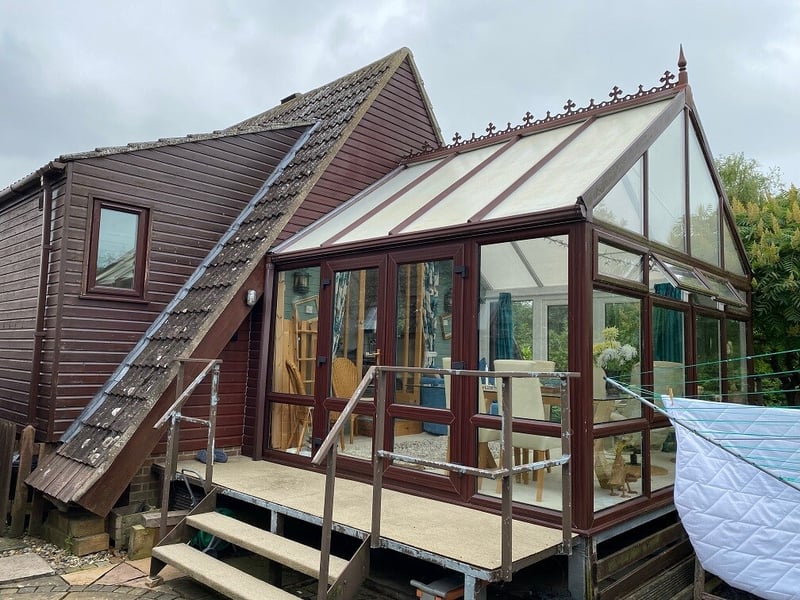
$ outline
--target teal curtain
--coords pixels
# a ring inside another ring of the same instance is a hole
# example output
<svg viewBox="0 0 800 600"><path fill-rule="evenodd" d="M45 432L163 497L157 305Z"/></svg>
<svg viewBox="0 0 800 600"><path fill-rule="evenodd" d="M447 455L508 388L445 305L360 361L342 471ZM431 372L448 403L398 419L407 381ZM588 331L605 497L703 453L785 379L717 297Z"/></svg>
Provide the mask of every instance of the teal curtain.
<svg viewBox="0 0 800 600"><path fill-rule="evenodd" d="M683 362L684 339L683 318L683 312L659 306L655 306L653 312L653 359L657 361ZM669 298L681 299L681 291L668 283L654 285L656 295Z"/></svg>
<svg viewBox="0 0 800 600"><path fill-rule="evenodd" d="M494 359L515 359L515 354L514 329L512 303L512 297L510 293L502 291L499 295L495 322L494 341Z"/></svg>

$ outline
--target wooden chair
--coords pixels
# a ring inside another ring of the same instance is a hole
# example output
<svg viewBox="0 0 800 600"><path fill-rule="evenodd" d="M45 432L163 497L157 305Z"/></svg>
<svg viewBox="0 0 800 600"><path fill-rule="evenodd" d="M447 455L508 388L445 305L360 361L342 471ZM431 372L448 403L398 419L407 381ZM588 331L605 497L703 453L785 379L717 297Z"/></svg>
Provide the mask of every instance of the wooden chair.
<svg viewBox="0 0 800 600"><path fill-rule="evenodd" d="M332 385L334 396L341 398L351 398L361 380L361 376L358 368L354 362L344 357L338 357L333 360L331 368L332 378ZM350 427L349 440L353 445L356 420L357 416L351 413L350 420ZM333 422L340 416L340 412L330 412L330 421ZM340 440L342 448L344 450L344 434L342 430Z"/></svg>
<svg viewBox="0 0 800 600"><path fill-rule="evenodd" d="M305 385L303 383L301 375L296 364L289 360L286 360L285 363L293 393L300 395L306 395ZM311 424L312 414L312 407L306 407L302 418L298 424L298 434L296 448L296 453L299 454L302 448L305 438L306 433Z"/></svg>

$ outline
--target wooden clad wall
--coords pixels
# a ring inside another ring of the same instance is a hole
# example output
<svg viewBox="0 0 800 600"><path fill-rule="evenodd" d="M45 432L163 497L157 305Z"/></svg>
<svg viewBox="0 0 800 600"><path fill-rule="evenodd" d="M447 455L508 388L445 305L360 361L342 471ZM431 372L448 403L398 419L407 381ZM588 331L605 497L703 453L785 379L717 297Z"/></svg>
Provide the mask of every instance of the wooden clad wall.
<svg viewBox="0 0 800 600"><path fill-rule="evenodd" d="M29 392L31 379L30 370L34 340L43 214L39 207L41 194L37 187L33 192L20 199L12 199L6 206L0 206L0 296L0 418L22 425L27 424Z"/></svg>
<svg viewBox="0 0 800 600"><path fill-rule="evenodd" d="M68 216L64 224L68 241L60 284L63 295L60 309L52 314L57 335L49 341L44 359L50 369L57 363L57 383L50 406L53 417L48 438L56 440L105 382L150 325L224 233L301 134L302 127L287 130L256 133L209 140L201 140L81 160L73 163L72 185ZM148 277L145 302L81 296L85 282L84 265L89 233L92 199L112 200L149 208L151 226Z"/></svg>
<svg viewBox="0 0 800 600"><path fill-rule="evenodd" d="M270 315L265 315L265 302L263 298L256 305L250 315L249 322L250 331L249 338L249 349L247 379L248 385L246 392L246 400L244 408L243 421L242 455L254 456L258 397L258 387L259 365L261 358L260 348L263 323L264 318L270 318ZM271 305L271 298L266 301Z"/></svg>
<svg viewBox="0 0 800 600"><path fill-rule="evenodd" d="M414 150L419 150L426 141L432 146L438 145L437 137L417 81L407 59L398 69L345 143L301 207L295 214L279 238L283 240L313 222L394 169L402 158Z"/></svg>

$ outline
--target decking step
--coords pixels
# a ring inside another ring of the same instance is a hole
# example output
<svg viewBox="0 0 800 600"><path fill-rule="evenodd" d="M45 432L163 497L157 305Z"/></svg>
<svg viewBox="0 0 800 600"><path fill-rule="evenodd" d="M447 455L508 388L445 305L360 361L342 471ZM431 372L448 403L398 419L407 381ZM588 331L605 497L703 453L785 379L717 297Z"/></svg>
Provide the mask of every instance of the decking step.
<svg viewBox="0 0 800 600"><path fill-rule="evenodd" d="M297 600L296 596L270 584L254 577L185 544L172 544L153 548L152 555L157 558L187 574L194 579L234 600Z"/></svg>
<svg viewBox="0 0 800 600"><path fill-rule="evenodd" d="M317 578L319 574L320 551L217 512L208 512L188 516L186 522L189 526L209 533L256 554L273 560L296 571ZM348 563L345 559L330 555L328 583L334 583L345 569Z"/></svg>

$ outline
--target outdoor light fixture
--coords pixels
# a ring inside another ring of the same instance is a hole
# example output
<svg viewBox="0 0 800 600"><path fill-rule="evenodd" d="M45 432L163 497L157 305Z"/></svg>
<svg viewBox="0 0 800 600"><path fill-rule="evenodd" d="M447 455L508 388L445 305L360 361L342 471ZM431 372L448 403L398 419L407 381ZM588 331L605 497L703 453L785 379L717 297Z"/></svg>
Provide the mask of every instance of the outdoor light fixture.
<svg viewBox="0 0 800 600"><path fill-rule="evenodd" d="M310 277L307 271L295 271L293 277L293 288L294 292L300 295L304 295L308 292L309 288Z"/></svg>
<svg viewBox="0 0 800 600"><path fill-rule="evenodd" d="M245 301L246 305L251 307L255 305L256 301L257 301L256 290L252 289L247 289L245 297Z"/></svg>

